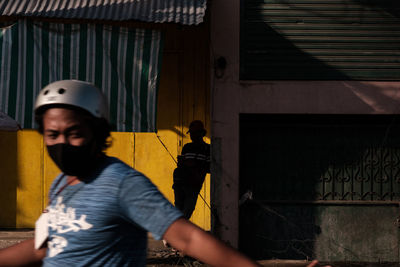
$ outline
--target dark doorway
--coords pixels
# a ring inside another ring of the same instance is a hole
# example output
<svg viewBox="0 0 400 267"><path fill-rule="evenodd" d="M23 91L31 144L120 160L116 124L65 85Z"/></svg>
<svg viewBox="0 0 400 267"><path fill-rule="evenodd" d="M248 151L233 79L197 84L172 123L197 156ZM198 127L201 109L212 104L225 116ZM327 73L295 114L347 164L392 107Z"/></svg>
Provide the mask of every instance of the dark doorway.
<svg viewBox="0 0 400 267"><path fill-rule="evenodd" d="M398 227L396 223L399 212L398 202L400 198L400 116L393 115L267 115L244 114L240 115L240 193L239 246L242 251L258 259L299 259L316 258L327 261L366 261L370 262L387 261L398 262Z"/></svg>

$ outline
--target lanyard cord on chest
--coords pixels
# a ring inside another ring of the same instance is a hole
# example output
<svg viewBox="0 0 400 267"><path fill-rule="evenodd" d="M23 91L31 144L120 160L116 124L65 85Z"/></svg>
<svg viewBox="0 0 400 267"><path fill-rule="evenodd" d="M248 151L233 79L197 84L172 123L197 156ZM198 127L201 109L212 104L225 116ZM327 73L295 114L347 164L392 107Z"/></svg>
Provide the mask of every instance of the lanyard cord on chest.
<svg viewBox="0 0 400 267"><path fill-rule="evenodd" d="M68 181L62 186L61 186L55 194L54 196L49 197L48 203L48 207L52 202L57 196L58 195L68 186L77 180L78 180L77 177L75 177ZM63 179L59 179L55 186L55 189L58 186ZM47 208L46 210L45 208L44 212L48 212Z"/></svg>

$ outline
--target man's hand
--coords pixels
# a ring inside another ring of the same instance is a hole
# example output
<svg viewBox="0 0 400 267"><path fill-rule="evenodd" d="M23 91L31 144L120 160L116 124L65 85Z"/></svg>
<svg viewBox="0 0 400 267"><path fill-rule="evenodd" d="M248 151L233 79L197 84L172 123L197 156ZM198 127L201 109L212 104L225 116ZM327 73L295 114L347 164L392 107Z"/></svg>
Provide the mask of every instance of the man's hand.
<svg viewBox="0 0 400 267"><path fill-rule="evenodd" d="M47 248L44 248L37 250L34 247L34 239L29 239L17 244L7 248L0 250L0 266L23 266L27 265L32 266L41 266L41 260L45 257Z"/></svg>

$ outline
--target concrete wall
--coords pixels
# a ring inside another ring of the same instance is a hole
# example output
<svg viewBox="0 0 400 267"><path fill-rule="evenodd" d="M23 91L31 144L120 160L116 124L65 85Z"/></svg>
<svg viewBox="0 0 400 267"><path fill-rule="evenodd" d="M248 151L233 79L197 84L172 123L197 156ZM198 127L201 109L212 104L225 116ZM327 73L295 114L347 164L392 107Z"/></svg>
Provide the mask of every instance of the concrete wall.
<svg viewBox="0 0 400 267"><path fill-rule="evenodd" d="M227 64L226 70L213 69L213 75L211 87L212 111L212 137L214 164L212 175L215 182L212 189L213 202L219 219L214 230L225 240L234 246L238 246L238 239L239 161L239 113L290 113L313 114L400 114L400 82L323 81L239 81L239 56L240 0L221 0L211 2L211 38L212 60L222 57L226 58ZM217 71L218 77L214 75Z"/></svg>

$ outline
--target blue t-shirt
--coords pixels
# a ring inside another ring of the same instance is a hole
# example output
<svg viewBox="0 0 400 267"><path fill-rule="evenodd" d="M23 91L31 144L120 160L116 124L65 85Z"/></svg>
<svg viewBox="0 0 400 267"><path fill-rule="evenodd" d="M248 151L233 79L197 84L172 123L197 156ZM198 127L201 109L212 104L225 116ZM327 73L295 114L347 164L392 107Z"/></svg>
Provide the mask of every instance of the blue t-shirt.
<svg viewBox="0 0 400 267"><path fill-rule="evenodd" d="M44 266L145 266L147 249L147 231L151 232L154 238L161 239L168 227L176 220L182 216L181 212L172 205L144 175L133 169L116 158L105 157L96 171L87 181L67 186L61 192L60 190L66 183L66 176L61 174L55 180L50 191L49 220L49 235L47 255L44 260Z"/></svg>

